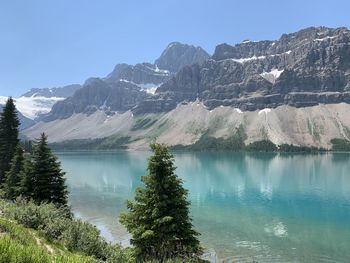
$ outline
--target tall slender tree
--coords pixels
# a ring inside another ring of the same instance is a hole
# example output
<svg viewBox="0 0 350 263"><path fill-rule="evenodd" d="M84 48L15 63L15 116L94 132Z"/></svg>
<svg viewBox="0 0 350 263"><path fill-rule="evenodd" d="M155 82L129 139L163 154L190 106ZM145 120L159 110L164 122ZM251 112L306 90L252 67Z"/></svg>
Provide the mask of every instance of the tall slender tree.
<svg viewBox="0 0 350 263"><path fill-rule="evenodd" d="M20 185L19 194L25 198L29 199L33 199L34 197L34 189L36 184L34 175L33 174L33 164L31 158L29 157L30 158L26 158L24 162L24 166L21 177L21 181Z"/></svg>
<svg viewBox="0 0 350 263"><path fill-rule="evenodd" d="M120 220L132 235L131 243L134 245L136 254L139 261L148 260L155 260L163 262L168 259L179 258L186 260L197 259L202 251L200 244L197 238L198 234L193 228L189 214L189 201L187 201L187 191L183 188L181 179L178 178L175 173L174 160L167 147L161 144L151 144L153 155L149 158L148 169L148 175L141 178L146 187L136 189L135 201L128 201L127 205L129 212L121 215Z"/></svg>
<svg viewBox="0 0 350 263"><path fill-rule="evenodd" d="M17 115L17 111L12 98L10 97L7 101L5 106L0 114L0 185L5 181L5 175L7 171L8 171L10 167L10 163L14 155L16 147L19 142L18 136L20 123Z"/></svg>
<svg viewBox="0 0 350 263"><path fill-rule="evenodd" d="M64 176L65 174L61 169L57 158L52 152L48 145L47 140L47 136L43 133L40 138L35 145L32 159L31 178L25 178L28 179L27 186L31 186L28 183L33 183L31 196L35 201L39 202L52 202L58 205L62 205L63 206L67 205L67 189Z"/></svg>
<svg viewBox="0 0 350 263"><path fill-rule="evenodd" d="M6 173L6 177L4 185L4 189L5 197L9 199L15 199L20 195L21 189L21 184L24 167L24 163L25 159L23 149L19 144L16 149L14 157L13 157L11 162L9 171Z"/></svg>

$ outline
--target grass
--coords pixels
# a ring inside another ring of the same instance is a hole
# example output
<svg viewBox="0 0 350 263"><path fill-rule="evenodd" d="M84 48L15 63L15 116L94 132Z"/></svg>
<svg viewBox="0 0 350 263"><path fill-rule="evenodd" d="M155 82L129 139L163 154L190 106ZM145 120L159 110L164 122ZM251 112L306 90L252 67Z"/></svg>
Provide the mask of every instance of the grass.
<svg viewBox="0 0 350 263"><path fill-rule="evenodd" d="M66 208L58 208L52 204L43 204L39 205L21 200L14 202L0 200L0 210L2 215L0 217L0 263L5 262L113 262L132 262L132 253L130 254L128 250L123 249L118 245L114 245L109 243L102 238L98 229L94 225L73 218Z"/></svg>
<svg viewBox="0 0 350 263"><path fill-rule="evenodd" d="M77 254L62 250L52 243L50 243L32 230L24 227L13 221L5 218L0 217L0 263L10 263L14 262L19 263L36 263L55 262L59 263L62 262L89 263L98 262L98 261L90 257Z"/></svg>

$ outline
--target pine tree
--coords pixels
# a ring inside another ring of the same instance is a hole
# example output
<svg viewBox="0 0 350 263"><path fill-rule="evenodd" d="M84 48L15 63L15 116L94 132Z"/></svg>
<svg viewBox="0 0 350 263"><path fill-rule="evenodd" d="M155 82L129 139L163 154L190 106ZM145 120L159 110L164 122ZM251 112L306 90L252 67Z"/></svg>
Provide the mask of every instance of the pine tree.
<svg viewBox="0 0 350 263"><path fill-rule="evenodd" d="M37 142L34 151L32 159L32 167L31 176L26 178L27 182L24 183L29 187L32 182L33 188L31 192L32 197L35 201L39 203L44 202L51 202L63 206L67 205L67 188L65 184L64 172L60 169L60 164L57 159L57 158L52 152L48 145L47 140L47 136L43 133L40 138ZM27 188L26 192L30 194L30 190Z"/></svg>
<svg viewBox="0 0 350 263"><path fill-rule="evenodd" d="M10 163L14 155L16 147L19 143L18 134L19 133L18 128L20 123L17 115L17 111L12 98L10 97L7 101L2 113L0 113L0 185L5 181L5 175L7 171L8 171L10 167Z"/></svg>
<svg viewBox="0 0 350 263"><path fill-rule="evenodd" d="M34 189L36 184L35 179L33 172L33 164L31 158L26 158L24 164L24 166L21 177L21 181L19 191L19 195L20 195L29 200L30 199L34 199Z"/></svg>
<svg viewBox="0 0 350 263"><path fill-rule="evenodd" d="M10 165L10 169L6 174L6 179L4 185L4 189L5 197L8 199L15 199L20 195L21 187L21 179L22 181L21 175L23 174L24 166L24 162L25 160L23 150L22 148L19 144L16 149L14 157L13 157Z"/></svg>
<svg viewBox="0 0 350 263"><path fill-rule="evenodd" d="M193 228L189 214L189 201L187 201L187 191L183 188L181 180L174 173L175 169L174 164L174 157L169 152L167 147L161 144L150 144L154 155L149 158L148 169L148 175L141 177L145 187L136 189L135 201L128 201L127 205L129 212L121 215L120 221L132 235L131 243L134 245L137 258L141 261L144 260L158 260L163 262L168 259L180 258L184 259L197 259L202 251L197 236L199 235Z"/></svg>

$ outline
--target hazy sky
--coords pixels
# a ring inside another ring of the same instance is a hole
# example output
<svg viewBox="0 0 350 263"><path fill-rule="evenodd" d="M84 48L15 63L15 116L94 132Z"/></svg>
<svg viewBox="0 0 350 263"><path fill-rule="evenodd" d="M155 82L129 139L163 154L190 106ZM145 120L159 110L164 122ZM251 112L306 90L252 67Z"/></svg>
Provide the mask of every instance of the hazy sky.
<svg viewBox="0 0 350 263"><path fill-rule="evenodd" d="M239 0L153 0L125 1L109 0L0 0L0 95L9 96L18 96L31 88L52 87L75 83L82 83L90 76L104 76L110 72L117 63L153 62L169 42L175 41L202 46L211 54L217 44L224 42L234 44L245 39L257 40L276 39L283 33L293 32L308 26L350 27L350 0L344 0Z"/></svg>

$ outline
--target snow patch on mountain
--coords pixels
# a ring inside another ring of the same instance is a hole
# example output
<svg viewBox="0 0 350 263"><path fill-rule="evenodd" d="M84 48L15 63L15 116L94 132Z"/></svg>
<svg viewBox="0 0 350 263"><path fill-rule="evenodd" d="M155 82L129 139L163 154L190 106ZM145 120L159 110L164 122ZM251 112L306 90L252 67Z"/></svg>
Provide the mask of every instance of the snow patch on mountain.
<svg viewBox="0 0 350 263"><path fill-rule="evenodd" d="M276 83L275 82L280 76L283 72L284 70L273 69L269 72L264 72L259 75L261 76L268 81L272 83Z"/></svg>
<svg viewBox="0 0 350 263"><path fill-rule="evenodd" d="M258 112L258 115L265 113L266 114L272 111L271 110L270 108L266 108L261 110Z"/></svg>
<svg viewBox="0 0 350 263"><path fill-rule="evenodd" d="M155 94L155 93L157 89L161 84L149 83L144 83L138 84L128 80L124 79L120 79L120 81L130 83L139 87L141 90L146 92L150 94Z"/></svg>
<svg viewBox="0 0 350 263"><path fill-rule="evenodd" d="M315 41L323 41L331 39L333 39L337 36L327 36L323 38L317 38L313 40Z"/></svg>
<svg viewBox="0 0 350 263"><path fill-rule="evenodd" d="M235 59L231 59L231 60L239 63L243 63L254 60L264 59L267 57L265 56L254 56L252 57L245 58Z"/></svg>
<svg viewBox="0 0 350 263"><path fill-rule="evenodd" d="M18 98L14 98L15 103L17 110L21 113L26 117L33 120L37 117L42 114L45 114L49 112L54 104L58 101L64 100L66 98L58 97L51 97L35 96L35 94L31 95L33 96L27 97L23 96ZM0 104L5 104L8 98L3 96L0 96Z"/></svg>

